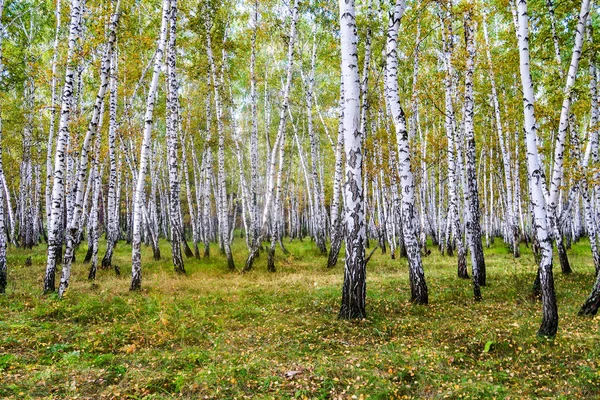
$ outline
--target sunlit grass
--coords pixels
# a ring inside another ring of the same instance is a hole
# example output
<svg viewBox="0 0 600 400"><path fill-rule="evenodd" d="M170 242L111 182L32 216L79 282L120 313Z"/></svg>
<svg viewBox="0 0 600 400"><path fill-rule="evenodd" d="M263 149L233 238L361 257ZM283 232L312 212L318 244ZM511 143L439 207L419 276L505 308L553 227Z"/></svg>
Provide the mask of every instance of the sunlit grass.
<svg viewBox="0 0 600 400"><path fill-rule="evenodd" d="M600 396L598 320L575 315L593 283L593 267L587 242L576 243L569 252L574 274L565 277L555 268L560 317L559 334L553 342L536 338L541 305L528 299L536 268L529 250L522 245L523 256L515 261L499 239L486 253L489 285L483 289L483 303L473 303L470 281L456 279L455 259L442 256L435 250L424 261L430 296L430 306L411 306L406 260L393 260L377 251L368 265L367 321L348 322L337 320L343 274L343 256L335 269L327 269L314 244L307 240L288 243L289 257L278 251L276 273L266 273L266 255L261 256L249 274L228 273L225 260L213 244L210 259L186 259L187 276L173 273L168 242L161 242L162 261L153 262L150 249L144 248L142 293L129 292L130 247L120 242L113 261L121 267L122 277L116 277L113 271L99 270L97 282L87 282L87 265L81 265L86 249L84 244L78 251L71 284L64 300L41 294L46 249L40 248L31 253L16 249L9 250L9 285L7 295L0 297L0 397L167 398L178 396L190 398L346 398L354 395L374 398L409 397L527 398L532 397L592 398ZM235 238L234 253L236 264L240 270L247 254L243 240ZM31 254L33 266L25 267L25 258Z"/></svg>

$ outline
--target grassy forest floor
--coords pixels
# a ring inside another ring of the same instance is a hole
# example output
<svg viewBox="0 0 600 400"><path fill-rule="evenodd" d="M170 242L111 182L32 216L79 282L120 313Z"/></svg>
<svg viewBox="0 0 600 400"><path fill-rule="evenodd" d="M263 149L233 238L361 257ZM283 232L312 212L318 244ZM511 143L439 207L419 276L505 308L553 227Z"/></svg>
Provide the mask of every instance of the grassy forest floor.
<svg viewBox="0 0 600 400"><path fill-rule="evenodd" d="M172 273L169 244L161 242L163 261L153 262L149 247L143 253L143 292L129 293L130 247L120 243L114 258L124 274L119 278L111 271L100 270L96 283L87 282L87 266L80 263L86 252L85 244L78 251L71 286L63 300L41 294L46 249L40 248L31 252L9 249L9 286L6 296L0 296L0 398L297 398L518 398L547 397L570 398L600 398L600 353L599 318L583 318L576 315L593 284L593 269L588 243L575 244L569 252L574 274L565 277L554 267L561 325L554 341L537 338L541 305L528 299L536 268L530 250L522 246L523 256L515 261L499 239L486 253L489 285L483 289L483 302L473 303L470 282L456 279L455 258L440 256L436 249L424 261L430 296L430 306L411 306L406 260L392 260L378 250L368 265L367 303L368 319L357 323L337 320L343 274L342 259L336 268L327 270L313 243L308 240L289 244L290 256L278 255L276 273L266 273L266 254L261 257L250 274L228 273L215 245L210 260L186 259L187 277ZM239 269L247 253L242 240L237 239L233 251ZM25 266L25 258L31 254L33 266Z"/></svg>

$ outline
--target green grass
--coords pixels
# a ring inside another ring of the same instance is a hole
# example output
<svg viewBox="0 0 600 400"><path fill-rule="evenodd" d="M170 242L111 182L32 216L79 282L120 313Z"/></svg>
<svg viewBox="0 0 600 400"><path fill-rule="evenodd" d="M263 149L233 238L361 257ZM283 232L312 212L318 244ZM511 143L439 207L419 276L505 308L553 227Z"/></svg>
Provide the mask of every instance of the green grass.
<svg viewBox="0 0 600 400"><path fill-rule="evenodd" d="M6 296L0 296L0 398L275 398L478 398L595 398L600 397L598 318L581 318L575 314L593 285L593 269L588 243L575 244L569 252L574 274L565 277L555 268L560 318L559 334L553 341L536 337L541 305L528 299L536 268L530 253L523 245L523 257L515 261L499 239L486 253L489 285L483 289L483 302L473 303L470 282L456 279L455 258L441 257L435 249L424 261L430 296L430 306L411 306L406 260L393 260L377 251L368 267L367 320L351 322L337 320L343 271L342 260L335 269L324 269L326 259L317 255L316 247L308 240L289 244L290 256L277 255L278 273L266 273L266 256L261 257L250 274L227 273L225 260L214 245L210 260L186 259L187 277L173 274L168 243L162 242L163 261L153 262L149 248L143 254L143 292L129 293L130 247L120 243L114 258L124 275L117 279L112 271L99 270L97 282L87 282L87 265L74 264L71 285L64 300L41 294L46 249L34 249L32 266L25 266L25 258L33 253L9 249L9 286ZM243 241L236 239L234 253L238 269L247 255ZM83 260L86 248L82 245L77 254L78 261ZM291 378L285 376L288 371L302 371Z"/></svg>

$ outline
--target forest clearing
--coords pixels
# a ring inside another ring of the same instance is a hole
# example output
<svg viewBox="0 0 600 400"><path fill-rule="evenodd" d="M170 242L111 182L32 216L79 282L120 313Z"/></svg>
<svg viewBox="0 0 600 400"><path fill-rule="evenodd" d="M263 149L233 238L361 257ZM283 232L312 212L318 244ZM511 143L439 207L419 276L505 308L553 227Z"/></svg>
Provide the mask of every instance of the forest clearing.
<svg viewBox="0 0 600 400"><path fill-rule="evenodd" d="M28 252L18 251L8 259L12 266L10 296L1 297L0 346L1 398L206 398L404 398L597 398L600 394L599 319L576 316L595 272L584 240L569 251L575 272L569 275L557 275L556 285L562 332L553 340L537 338L539 303L531 300L530 292L535 273L532 254L523 245L521 258L514 260L508 248L497 241L486 253L489 266L489 285L484 289L485 301L473 303L469 282L456 278L452 259L433 250L426 262L431 294L429 306L411 305L406 260L394 260L376 250L368 266L367 319L355 322L337 320L343 263L332 269L323 268L326 262L309 240L287 244L291 255L276 257L280 268L276 274L266 272L266 256L258 259L256 269L247 274L231 273L224 268L225 256L190 261L187 276L175 275L168 259L143 265L147 271L143 293L129 292L127 277L116 278L111 271L100 271L95 283L87 281L87 265L75 263L72 290L62 301L40 295L41 276L37 271L44 266L45 254L36 250L31 266L23 266ZM115 262L126 265L130 249L123 245L115 252ZM242 262L242 242L234 241L236 260ZM86 250L83 245L76 257L83 259ZM151 259L151 249L145 249L144 256ZM162 242L163 251L168 252L168 243Z"/></svg>

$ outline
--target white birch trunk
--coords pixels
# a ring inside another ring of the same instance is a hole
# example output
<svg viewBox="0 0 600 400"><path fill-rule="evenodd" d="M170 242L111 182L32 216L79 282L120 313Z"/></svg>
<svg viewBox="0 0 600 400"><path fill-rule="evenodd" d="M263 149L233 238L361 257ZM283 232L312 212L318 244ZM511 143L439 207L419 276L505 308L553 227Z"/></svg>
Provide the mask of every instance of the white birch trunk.
<svg viewBox="0 0 600 400"><path fill-rule="evenodd" d="M428 304L428 294L421 257L420 249L414 223L414 208L415 204L414 181L410 163L410 151L405 116L400 104L397 75L398 73L397 44L400 21L406 6L404 0L397 0L390 16L390 23L387 30L385 85L386 101L394 123L398 149L398 165L402 195L402 223L403 235L409 263L409 272L411 287L411 301L418 304Z"/></svg>
<svg viewBox="0 0 600 400"><path fill-rule="evenodd" d="M366 318L365 306L366 298L366 276L365 243L366 236L365 222L364 196L362 179L363 167L363 136L359 126L359 118L360 84L358 72L357 43L358 39L355 16L354 0L339 0L341 48L342 60L341 64L343 85L343 119L344 147L346 158L345 174L346 180L344 187L345 197L344 229L346 234L346 253L341 307L339 317L345 319Z"/></svg>
<svg viewBox="0 0 600 400"><path fill-rule="evenodd" d="M570 273L571 271L565 249L562 243L562 236L558 224L558 204L560 189L564 172L564 155L566 135L568 127L573 88L575 83L584 40L586 22L589 12L590 0L583 0L576 29L575 42L573 49L571 61L563 94L563 99L558 130L558 135L556 139L554 154L554 161L552 171L552 176L548 200L548 211L551 228L554 233L554 237L557 242L561 267L564 273Z"/></svg>
<svg viewBox="0 0 600 400"><path fill-rule="evenodd" d="M114 12L111 19L106 47L101 62L101 83L95 101L91 120L88 127L82 146L78 167L75 186L75 197L72 217L67 226L66 239L66 247L58 294L62 297L69 284L71 268L75 246L76 234L78 232L82 213L82 208L84 197L84 182L88 167L88 163L90 148L98 130L98 127L102 120L105 94L109 84L110 64L112 58L112 54L116 40L116 30L120 15L120 1L117 1Z"/></svg>
<svg viewBox="0 0 600 400"><path fill-rule="evenodd" d="M446 27L443 33L443 44L444 48L443 55L446 72L445 77L445 127L448 145L447 157L448 159L448 201L447 226L445 238L448 255L451 255L452 247L452 241L449 236L453 235L453 241L457 251L457 274L459 278L467 279L468 277L465 254L465 250L462 239L462 230L460 226L460 220L458 212L458 188L456 158L456 147L455 117L453 101L454 94L452 81L454 75L452 63L452 34L449 15L444 21Z"/></svg>
<svg viewBox="0 0 600 400"><path fill-rule="evenodd" d="M51 203L51 217L48 226L48 253L44 285L44 292L54 292L55 285L56 258L61 253L62 239L62 205L64 200L65 180L65 160L69 133L68 126L71 110L74 80L74 68L73 61L76 43L80 35L80 27L79 22L82 11L81 2L77 0L71 0L71 12L65 78L62 94L58 134L54 161Z"/></svg>
<svg viewBox="0 0 600 400"><path fill-rule="evenodd" d="M471 10L467 10L465 17L464 26L467 54L465 77L464 110L464 134L466 145L466 184L464 188L466 196L466 206L469 210L469 217L466 228L469 232L470 248L472 267L474 298L477 301L481 300L480 286L486 285L486 274L481 235L480 218L480 210L476 166L476 155L474 125L474 112L473 77L475 66L475 53L476 53L473 24Z"/></svg>
<svg viewBox="0 0 600 400"><path fill-rule="evenodd" d="M4 191L0 189L0 294L5 293L7 284L7 267L6 258L7 244L5 220L5 212ZM0 117L0 177L4 178L4 175L2 159L2 121ZM0 0L0 18L3 14L4 0ZM0 53L1 55L2 41L0 37ZM0 60L0 71L3 70L2 64ZM1 21L0 25L2 25Z"/></svg>
<svg viewBox="0 0 600 400"><path fill-rule="evenodd" d="M267 185L260 229L260 234L248 256L243 271L249 271L252 267L254 261L258 253L259 247L266 232L267 225L269 221L269 213L272 211L271 206L276 193L280 193L280 184L275 185L275 167L277 163L277 154L279 149L279 164L283 165L283 160L285 145L286 127L289 103L289 95L292 81L294 58L294 48L297 32L298 10L298 0L294 0L291 11L291 22L289 44L288 42L286 77L282 92L282 103L281 103L279 124L275 143L271 149L271 154L268 161L267 172ZM280 181L279 173L276 178ZM267 119L267 133L269 124ZM277 210L278 204L275 204Z"/></svg>
<svg viewBox="0 0 600 400"><path fill-rule="evenodd" d="M53 166L52 159L55 129L56 109L56 89L57 81L56 70L58 54L58 46L61 22L61 0L56 0L55 18L56 24L53 45L52 67L51 96L50 123L47 144L46 171L45 202L46 220L48 225L50 223L51 213Z"/></svg>
<svg viewBox="0 0 600 400"><path fill-rule="evenodd" d="M313 116L312 112L315 75L316 49L316 33L313 31L313 43L311 55L311 68L308 76L305 80L305 96L307 116L307 127L310 141L311 157L311 168L312 192L309 188L309 192L314 198L313 204L314 222L314 233L315 241L319 250L322 255L327 255L327 249L325 241L326 231L326 227L325 218L322 214L321 204L323 203L323 189L320 184L318 172L318 156L317 139L313 127Z"/></svg>
<svg viewBox="0 0 600 400"><path fill-rule="evenodd" d="M511 234L510 241L513 248L513 255L515 258L520 257L518 224L516 218L516 213L513 195L511 175L512 166L511 161L510 146L508 146L508 139L505 135L503 129L497 90L493 63L491 55L487 24L484 18L483 24L483 28L490 83L491 83L492 101L494 108L494 113L496 129L502 155L504 174L504 180L506 193L507 215L507 224ZM515 175L518 180L518 170Z"/></svg>
<svg viewBox="0 0 600 400"><path fill-rule="evenodd" d="M258 167L259 169L258 160L259 156L258 151L258 121L256 77L255 67L256 59L256 43L258 24L259 1L255 0L252 12L252 24L251 49L250 72L250 94L252 126L250 140L250 214L251 228L252 246L257 247L261 245L255 242L259 239L260 233L260 227L258 201L258 181L259 177ZM267 125L266 130L270 128Z"/></svg>
<svg viewBox="0 0 600 400"><path fill-rule="evenodd" d="M169 215L171 240L172 258L175 272L180 273L185 273L185 270L181 247L184 240L183 233L183 226L180 219L180 182L178 173L179 165L179 141L178 137L179 127L179 112L178 89L176 66L176 45L177 23L177 0L170 0L169 15L168 14L169 26L169 37L167 45L167 113L166 136L168 159L169 199Z"/></svg>
<svg viewBox="0 0 600 400"><path fill-rule="evenodd" d="M137 173L134 197L133 218L132 247L132 277L130 290L140 290L142 278L141 261L141 235L144 206L144 188L150 150L153 124L153 114L159 77L163 60L165 43L167 30L168 14L170 4L168 0L163 0L162 11L161 26L157 43L157 50L154 61L152 78L146 102L146 109L144 117L144 128L139 161L139 168Z"/></svg>
<svg viewBox="0 0 600 400"><path fill-rule="evenodd" d="M110 169L109 176L107 202L107 249L102 261L102 268L110 268L112 265L112 257L114 248L118 239L118 228L117 175L116 146L117 114L117 101L118 97L117 88L117 66L118 60L116 51L113 52L110 69L110 77L109 88L110 92L109 101L109 124L108 139L109 161Z"/></svg>
<svg viewBox="0 0 600 400"><path fill-rule="evenodd" d="M553 336L557 333L558 321L558 314L552 269L552 244L548 229L545 197L542 184L545 179L544 171L538 155L537 140L537 131L534 110L534 95L530 69L528 22L527 5L526 0L518 0L518 41L520 64L520 72L523 94L524 118L524 127L526 138L527 164L531 206L533 210L534 232L540 247L541 257L538 271L542 293L543 314L542 323L537 334L545 336Z"/></svg>

